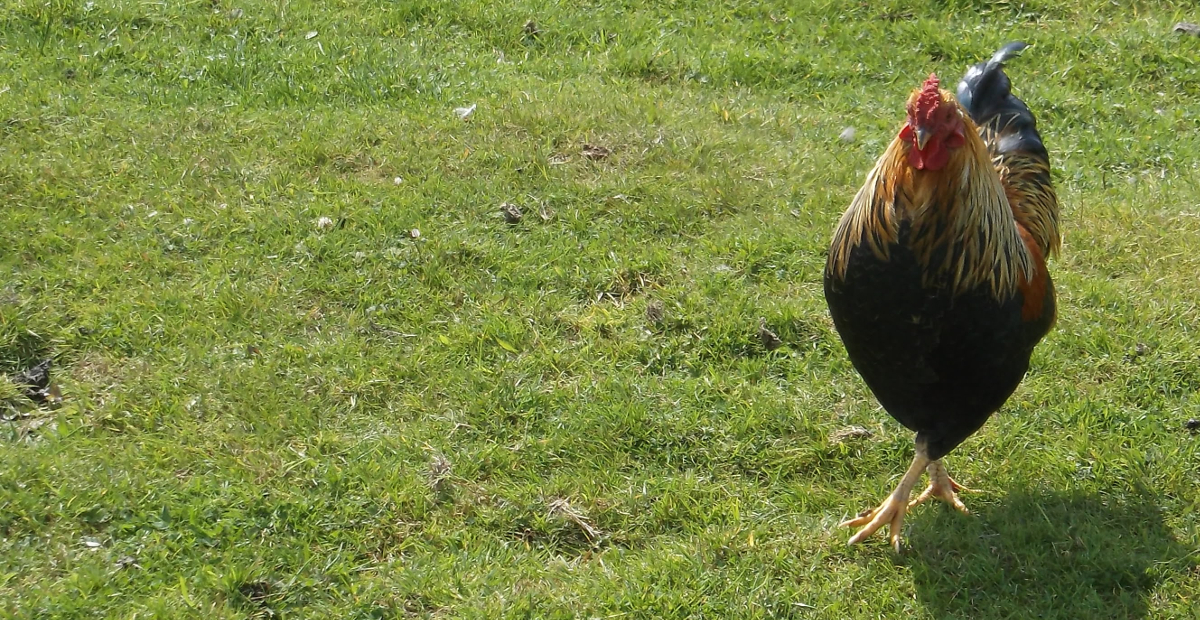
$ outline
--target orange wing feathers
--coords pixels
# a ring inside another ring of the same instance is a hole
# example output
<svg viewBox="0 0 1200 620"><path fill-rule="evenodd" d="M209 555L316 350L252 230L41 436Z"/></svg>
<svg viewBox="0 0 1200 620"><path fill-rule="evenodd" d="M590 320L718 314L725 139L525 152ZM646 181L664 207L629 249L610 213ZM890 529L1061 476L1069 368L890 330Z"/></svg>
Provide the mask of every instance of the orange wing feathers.
<svg viewBox="0 0 1200 620"><path fill-rule="evenodd" d="M1022 319L1027 322L1033 322L1042 319L1044 315L1047 295L1053 297L1053 289L1048 287L1049 275L1045 257L1038 242L1022 223L1018 222L1017 227L1024 244L1030 253L1035 265L1035 271L1033 277L1022 283L1019 287L1023 297L1022 312ZM1052 324L1054 319L1052 315L1049 320Z"/></svg>

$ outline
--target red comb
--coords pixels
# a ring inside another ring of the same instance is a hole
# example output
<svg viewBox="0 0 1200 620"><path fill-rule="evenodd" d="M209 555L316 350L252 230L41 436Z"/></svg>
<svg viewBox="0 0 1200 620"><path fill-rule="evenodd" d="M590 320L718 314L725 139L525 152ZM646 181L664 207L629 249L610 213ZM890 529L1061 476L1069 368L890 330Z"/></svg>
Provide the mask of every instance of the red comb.
<svg viewBox="0 0 1200 620"><path fill-rule="evenodd" d="M921 92L916 103L916 110L918 119L922 121L927 121L931 120L934 113L941 104L941 98L939 90L940 83L936 74L931 73L928 79L923 83Z"/></svg>

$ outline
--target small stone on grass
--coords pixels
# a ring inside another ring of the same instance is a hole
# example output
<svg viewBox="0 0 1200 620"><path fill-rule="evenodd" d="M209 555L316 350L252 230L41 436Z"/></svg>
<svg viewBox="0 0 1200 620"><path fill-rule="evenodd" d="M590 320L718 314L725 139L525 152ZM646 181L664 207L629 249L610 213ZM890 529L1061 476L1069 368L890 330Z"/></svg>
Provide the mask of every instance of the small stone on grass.
<svg viewBox="0 0 1200 620"><path fill-rule="evenodd" d="M646 317L649 322L653 324L658 324L662 322L665 316L665 309L663 303L658 300L653 300L646 306Z"/></svg>
<svg viewBox="0 0 1200 620"><path fill-rule="evenodd" d="M584 144L582 151L582 155L587 159L595 161L604 159L611 155L611 149L598 145Z"/></svg>
<svg viewBox="0 0 1200 620"><path fill-rule="evenodd" d="M767 327L765 320L761 320L759 327L759 336L765 348L769 351L773 351L784 344L777 334Z"/></svg>
<svg viewBox="0 0 1200 620"><path fill-rule="evenodd" d="M870 439L873 435L872 431L860 426L849 426L836 431L829 436L830 443L835 444L840 444L852 440Z"/></svg>
<svg viewBox="0 0 1200 620"><path fill-rule="evenodd" d="M1195 36L1200 36L1200 24L1185 22L1178 22L1173 27L1173 31L1177 33L1188 34Z"/></svg>
<svg viewBox="0 0 1200 620"><path fill-rule="evenodd" d="M506 222L510 224L515 224L520 222L523 216L522 212L518 206L512 203L505 202L500 205L500 210Z"/></svg>

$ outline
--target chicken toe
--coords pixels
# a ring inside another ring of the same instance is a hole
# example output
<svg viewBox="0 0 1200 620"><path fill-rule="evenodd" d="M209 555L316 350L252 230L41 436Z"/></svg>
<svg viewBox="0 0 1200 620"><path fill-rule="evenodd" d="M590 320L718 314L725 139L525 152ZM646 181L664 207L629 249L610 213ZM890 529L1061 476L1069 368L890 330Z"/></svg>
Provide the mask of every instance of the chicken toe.
<svg viewBox="0 0 1200 620"><path fill-rule="evenodd" d="M862 527L859 531L851 537L848 544L854 544L865 539L873 534L886 524L889 528L889 540L898 554L901 549L901 529L908 506L912 490L929 461L922 450L918 449L916 457L893 492L874 510L866 511L855 518L841 523L840 527Z"/></svg>
<svg viewBox="0 0 1200 620"><path fill-rule="evenodd" d="M930 478L930 482L926 489L915 499L908 504L909 509L916 506L931 498L936 498L948 504L960 512L969 514L968 509L958 497L957 492L966 489L954 481L949 475L947 470L940 460L929 462L927 469Z"/></svg>
<svg viewBox="0 0 1200 620"><path fill-rule="evenodd" d="M840 523L842 527L862 527L859 531L851 537L848 544L854 544L863 540L873 534L886 524L889 528L889 539L896 551L900 553L901 545L901 530L907 507L907 498L898 498L894 494L888 496L880 506L873 510L867 511L865 515Z"/></svg>

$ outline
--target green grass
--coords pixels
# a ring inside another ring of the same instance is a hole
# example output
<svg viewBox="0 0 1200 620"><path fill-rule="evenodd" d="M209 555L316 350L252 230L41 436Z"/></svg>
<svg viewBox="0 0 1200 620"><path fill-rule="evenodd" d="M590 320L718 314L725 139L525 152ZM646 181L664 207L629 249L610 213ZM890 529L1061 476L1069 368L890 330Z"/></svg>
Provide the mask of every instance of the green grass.
<svg viewBox="0 0 1200 620"><path fill-rule="evenodd" d="M1175 21L1198 18L1191 3L940 1L925 9L887 2L422 2L3 0L0 38L0 375L52 356L65 399L59 408L32 409L4 385L0 445L0 613L19 618L514 618L518 617L809 618L1200 618L1200 437L1183 429L1200 411L1200 39L1170 33ZM897 558L880 537L850 548L838 521L881 500L912 456L912 435L881 412L849 363L826 314L819 278L835 220L899 124L905 96L933 69L949 80L1016 37L1036 44L1010 68L1017 91L1036 112L1054 162L1066 234L1063 255L1051 265L1061 300L1059 325L1035 354L1030 376L998 416L947 459L973 515L925 505L907 521L909 551ZM767 352L757 333L762 320L786 345ZM854 424L872 435L837 443L830 435ZM525 212L517 225L500 217L505 201ZM612 149L602 160L583 157L585 143ZM453 108L478 105L465 122Z"/></svg>

